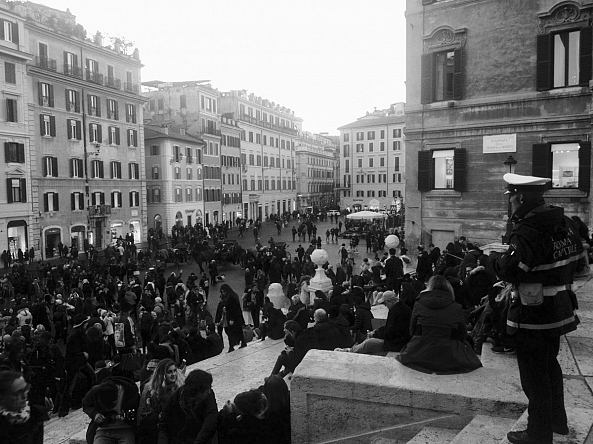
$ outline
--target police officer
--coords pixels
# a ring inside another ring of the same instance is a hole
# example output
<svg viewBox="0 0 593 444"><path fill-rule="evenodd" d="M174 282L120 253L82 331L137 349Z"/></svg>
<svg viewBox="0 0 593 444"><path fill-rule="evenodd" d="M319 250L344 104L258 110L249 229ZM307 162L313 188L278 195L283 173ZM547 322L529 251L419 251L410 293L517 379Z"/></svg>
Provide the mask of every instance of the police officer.
<svg viewBox="0 0 593 444"><path fill-rule="evenodd" d="M578 231L571 219L564 215L564 208L545 205L543 194L548 187L549 178L505 174L503 178L506 182L512 210L513 229L510 235L509 248L504 254L492 253L488 259L498 277L513 284L514 290L507 317L507 332L515 336L518 366L523 390L529 401L527 430L508 432L507 439L514 444L541 443L552 443L553 433L568 435L567 417L564 402L562 370L557 360L561 336L576 329L579 320L575 313L576 301L571 285L578 261L584 254Z"/></svg>

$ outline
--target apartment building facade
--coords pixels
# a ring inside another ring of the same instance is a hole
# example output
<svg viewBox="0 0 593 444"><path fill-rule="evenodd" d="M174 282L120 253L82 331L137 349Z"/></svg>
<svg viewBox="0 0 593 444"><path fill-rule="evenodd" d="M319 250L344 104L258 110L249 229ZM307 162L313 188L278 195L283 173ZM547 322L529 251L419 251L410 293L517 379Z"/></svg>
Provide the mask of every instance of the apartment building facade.
<svg viewBox="0 0 593 444"><path fill-rule="evenodd" d="M566 215L579 215L589 226L591 222L591 118L592 42L593 6L590 2L543 0L528 2L407 0L407 12L406 193L407 199L406 238L410 245L432 242L440 248L461 235L478 243L500 242L507 229L508 201L504 194L503 174L514 168L516 173L550 178L552 185L545 195L547 203L564 207Z"/></svg>
<svg viewBox="0 0 593 444"><path fill-rule="evenodd" d="M242 158L242 201L244 218L255 220L259 218L263 220L271 215L279 215L297 210L296 193L296 183L295 146L298 135L302 128L302 119L296 117L292 110L243 90L234 90L221 93L219 101L220 113L232 115L242 130L241 146Z"/></svg>
<svg viewBox="0 0 593 444"><path fill-rule="evenodd" d="M221 148L222 208L222 218L223 222L228 222L230 226L235 226L238 218L243 218L242 199L242 179L241 156L241 137L242 131L238 122L231 117L223 114L221 117Z"/></svg>
<svg viewBox="0 0 593 444"><path fill-rule="evenodd" d="M341 155L339 168L341 176L338 188L340 196L340 207L353 211L366 210L394 210L397 202L402 203L405 198L405 148L403 134L405 119L403 112L403 104L394 104L387 110L375 111L339 128L340 134Z"/></svg>
<svg viewBox="0 0 593 444"><path fill-rule="evenodd" d="M22 109L23 123L27 123L28 151L24 156L30 167L28 202L29 219L27 229L28 248L34 247L43 259L55 256L58 244L75 245L81 252L87 244L100 249L110 244L114 238L132 233L138 243L145 235L146 221L143 215L145 192L142 181L143 173L142 98L139 93L141 65L138 50L128 55L129 45L116 38L108 47L99 33L90 41L86 36L86 32L72 14L33 3L16 3L1 2L0 10L19 18L22 24L13 28L18 30L18 41L13 41L23 53L32 55L26 66L26 105ZM13 202L17 196L16 181L12 181ZM20 175L18 167L9 171L16 176Z"/></svg>
<svg viewBox="0 0 593 444"><path fill-rule="evenodd" d="M331 139L326 137L306 132L301 132L296 139L295 149L297 186L297 210L303 212L309 207L322 209L335 205L334 193L335 155L335 149Z"/></svg>
<svg viewBox="0 0 593 444"><path fill-rule="evenodd" d="M197 137L205 143L200 161L202 167L203 183L203 213L200 217L200 223L216 225L223 222L223 201L221 167L221 143L222 139L220 115L218 108L218 102L219 92L208 84L199 81L162 83L155 81L149 81L142 84L150 89L144 92L147 102L145 106L146 117L154 124L161 124L172 128L183 129L188 136Z"/></svg>
<svg viewBox="0 0 593 444"><path fill-rule="evenodd" d="M31 210L31 163L27 112L28 89L27 66L33 59L26 44L24 21L22 17L0 4L0 70L3 74L0 78L2 95L0 109L0 140L4 148L3 164L1 168L3 178L0 182L0 251L9 251L16 259L19 249L23 252L32 247L38 251L38 232L35 228L36 223Z"/></svg>
<svg viewBox="0 0 593 444"><path fill-rule="evenodd" d="M209 185L205 177L203 160L206 143L199 138L189 135L183 130L176 132L168 127L146 125L145 129L147 202L147 209L148 229L157 234L161 229L165 236L171 233L173 226L192 226L198 223L203 224L205 220L205 191Z"/></svg>

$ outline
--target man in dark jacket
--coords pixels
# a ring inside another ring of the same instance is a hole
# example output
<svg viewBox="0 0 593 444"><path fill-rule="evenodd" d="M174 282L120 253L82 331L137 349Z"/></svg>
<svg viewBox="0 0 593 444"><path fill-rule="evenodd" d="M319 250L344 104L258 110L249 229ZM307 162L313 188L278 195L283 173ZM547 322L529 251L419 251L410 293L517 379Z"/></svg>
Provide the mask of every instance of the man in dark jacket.
<svg viewBox="0 0 593 444"><path fill-rule="evenodd" d="M307 329L310 317L309 310L301 300L298 294L291 296L292 303L288 311L287 316L287 320L292 320L298 323L302 330Z"/></svg>
<svg viewBox="0 0 593 444"><path fill-rule="evenodd" d="M207 444L211 443L217 430L218 410L214 393L212 389L212 375L200 369L191 371L185 381L184 386L176 390L167 401L160 416L159 425L158 444Z"/></svg>
<svg viewBox="0 0 593 444"><path fill-rule="evenodd" d="M92 388L85 396L83 400L83 410L91 419L87 432L87 442L93 442L95 438L113 440L119 442L128 442L133 443L135 439L136 414L140 398L137 386L133 381L123 377L110 377Z"/></svg>
<svg viewBox="0 0 593 444"><path fill-rule="evenodd" d="M75 387L80 376L86 376L89 386L95 385L96 377L94 371L88 364L87 342L85 333L89 318L81 314L77 314L73 320L73 329L67 341L65 359L66 379L62 387L63 389L60 397L60 401L56 407L59 412L58 417L65 417L69 412L72 401L72 394Z"/></svg>
<svg viewBox="0 0 593 444"><path fill-rule="evenodd" d="M385 263L384 272L386 276L386 282L385 284L387 289L392 290L397 294L399 294L399 279L404 276L403 269L404 269L402 260L396 255L396 251L393 247L389 251L389 257Z"/></svg>
<svg viewBox="0 0 593 444"><path fill-rule="evenodd" d="M350 351L356 353L386 356L389 351L400 351L408 343L411 338L409 329L412 311L406 304L400 302L398 298L393 291L386 291L378 302L380 304L385 304L389 310L386 324L378 329L373 331L368 334L369 338L359 344L353 346L352 349L340 349L340 351Z"/></svg>
<svg viewBox="0 0 593 444"><path fill-rule="evenodd" d="M422 282L426 282L432 275L432 262L428 254L424 249L424 245L420 245L417 247L418 253L418 260L416 269L417 279Z"/></svg>
<svg viewBox="0 0 593 444"><path fill-rule="evenodd" d="M321 308L314 311L314 318L315 324L312 328L317 334L319 349L324 350L333 350L341 346L342 342L342 336L338 328L333 324L329 320L327 313L324 309Z"/></svg>
<svg viewBox="0 0 593 444"><path fill-rule="evenodd" d="M507 437L511 443L518 444L540 442L552 443L553 432L564 435L569 434L564 399L562 370L557 360L560 344L560 336L576 330L579 320L575 313L576 299L571 287L578 260L584 256L580 235L572 220L564 215L563 208L544 205L543 193L551 179L511 174L506 174L503 178L508 184L508 192L513 212L511 218L514 224L510 234L508 250L504 254L492 253L489 259L497 276L514 285L515 290L507 316L507 333L514 335L522 387L529 401L527 430L508 432Z"/></svg>

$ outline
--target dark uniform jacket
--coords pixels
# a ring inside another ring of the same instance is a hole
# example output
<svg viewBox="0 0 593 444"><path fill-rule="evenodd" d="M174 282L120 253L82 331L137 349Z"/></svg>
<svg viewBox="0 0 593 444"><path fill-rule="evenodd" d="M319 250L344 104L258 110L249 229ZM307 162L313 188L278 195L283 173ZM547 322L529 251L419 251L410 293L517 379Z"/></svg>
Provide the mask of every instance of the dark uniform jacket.
<svg viewBox="0 0 593 444"><path fill-rule="evenodd" d="M516 290L507 318L507 330L511 335L519 329L532 332L542 332L551 336L562 335L575 330L579 320L574 312L576 308L576 299L570 285L572 282L578 260L585 256L578 230L571 219L565 216L562 208L542 205L523 215L518 213L514 215L515 224L510 236L510 246L504 254L493 253L490 258L494 271L498 277L517 286L522 283L543 283L543 303L536 306L523 305Z"/></svg>

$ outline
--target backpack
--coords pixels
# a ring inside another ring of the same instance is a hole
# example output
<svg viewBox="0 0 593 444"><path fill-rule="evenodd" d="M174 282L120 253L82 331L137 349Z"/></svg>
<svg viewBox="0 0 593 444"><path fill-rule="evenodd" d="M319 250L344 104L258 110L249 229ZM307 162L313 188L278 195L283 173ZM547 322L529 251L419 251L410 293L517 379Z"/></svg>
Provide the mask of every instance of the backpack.
<svg viewBox="0 0 593 444"><path fill-rule="evenodd" d="M134 346L134 336L133 329L130 318L127 317L124 319L119 318L114 324L114 333L115 343L117 348L126 348Z"/></svg>

